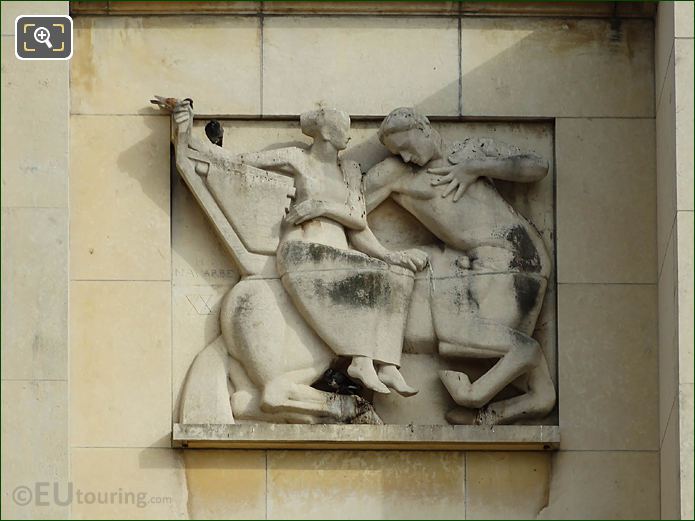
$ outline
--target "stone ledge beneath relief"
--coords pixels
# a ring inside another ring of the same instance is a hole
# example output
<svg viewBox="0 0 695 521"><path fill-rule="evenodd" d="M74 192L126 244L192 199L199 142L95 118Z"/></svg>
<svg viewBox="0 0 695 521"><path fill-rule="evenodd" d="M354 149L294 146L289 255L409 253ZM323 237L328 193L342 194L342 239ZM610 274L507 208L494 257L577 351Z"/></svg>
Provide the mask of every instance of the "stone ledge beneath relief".
<svg viewBox="0 0 695 521"><path fill-rule="evenodd" d="M532 426L406 425L358 425L324 424L308 425L286 424L177 424L173 426L172 444L178 448L276 449L364 449L421 450L509 450L532 451L558 449L560 442L560 426Z"/></svg>

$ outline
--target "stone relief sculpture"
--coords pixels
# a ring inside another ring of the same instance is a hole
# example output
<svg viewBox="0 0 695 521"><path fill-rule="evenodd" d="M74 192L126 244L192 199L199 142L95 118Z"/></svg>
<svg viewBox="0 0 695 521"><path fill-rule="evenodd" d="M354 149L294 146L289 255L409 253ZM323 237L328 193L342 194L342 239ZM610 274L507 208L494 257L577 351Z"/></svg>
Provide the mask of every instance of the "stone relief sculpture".
<svg viewBox="0 0 695 521"><path fill-rule="evenodd" d="M536 155L487 139L469 139L447 144L424 116L408 108L394 109L380 125L379 139L392 155L363 174L356 162L340 159L349 139L350 118L336 109L320 109L300 115L301 131L314 140L308 148L290 147L235 155L220 146L221 133L204 137L194 134L192 101L158 97L153 101L172 113L177 168L237 265L241 279L223 298L220 315L221 335L197 356L189 371L181 400L180 423L382 423L370 396L395 391L405 400L417 393L399 371L403 342L435 344L441 359L480 358L497 359L491 369L474 381L461 371L441 370L439 378L457 406L445 415L450 424L470 423L473 409L475 424L499 424L544 417L555 405L555 390L543 351L532 336L542 304L552 264L537 230L499 195L492 179L532 183L546 176L548 163ZM366 214L388 198L410 213L441 242L436 245L393 252L384 247L370 229ZM519 390L515 397L495 401L501 390L511 385Z"/></svg>

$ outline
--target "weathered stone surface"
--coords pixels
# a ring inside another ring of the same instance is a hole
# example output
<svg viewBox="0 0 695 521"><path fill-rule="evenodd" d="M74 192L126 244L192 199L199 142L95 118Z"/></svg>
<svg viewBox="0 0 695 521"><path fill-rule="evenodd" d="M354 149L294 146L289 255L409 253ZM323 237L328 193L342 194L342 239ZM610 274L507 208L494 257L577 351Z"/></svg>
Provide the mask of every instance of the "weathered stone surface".
<svg viewBox="0 0 695 521"><path fill-rule="evenodd" d="M693 244L695 238L693 211L679 211L676 218L677 234L677 261L676 272L678 279L678 354L678 381L682 384L694 384L694 374L693 351L695 342L693 335L694 297L693 293L694 279Z"/></svg>
<svg viewBox="0 0 695 521"><path fill-rule="evenodd" d="M563 431L562 449L570 450L656 450L658 446L657 402L654 398L658 393L657 343L656 332L656 288L652 285L638 285L560 284L558 305L559 335L563 342L559 354L560 387L559 392L562 396L560 411L560 425Z"/></svg>
<svg viewBox="0 0 695 521"><path fill-rule="evenodd" d="M655 220L656 214L654 164L655 166L654 121L649 119L559 119L556 124L557 140L557 193L558 281L562 283L602 282L641 283L656 283L656 254L651 246L656 240Z"/></svg>
<svg viewBox="0 0 695 521"><path fill-rule="evenodd" d="M551 469L551 453L526 453L491 452L487 453L467 453L466 458L466 519L535 519L539 512L548 505L550 483L553 476Z"/></svg>
<svg viewBox="0 0 695 521"><path fill-rule="evenodd" d="M67 262L68 252L67 235L68 221L67 210L60 208L2 208L2 377L14 379L42 379L61 380L67 378L68 347L67 342L68 329L67 325L68 307L67 301L68 283Z"/></svg>
<svg viewBox="0 0 695 521"><path fill-rule="evenodd" d="M617 30L612 29L610 21L597 19L461 18L462 76L461 101L464 115L479 116L517 116L580 117L603 116L621 117L630 116L653 117L653 37L652 22L648 20L623 20Z"/></svg>
<svg viewBox="0 0 695 521"><path fill-rule="evenodd" d="M692 23L691 26L691 37L687 39L677 38L674 41L673 58L675 66L675 90L676 130L675 140L677 148L676 157L676 174L677 210L694 210L694 187L693 178L694 160L692 143L694 134L693 118L694 110L694 95L692 86L694 51L694 42L692 38ZM690 19L692 22L693 2L685 2L690 5Z"/></svg>
<svg viewBox="0 0 695 521"><path fill-rule="evenodd" d="M553 454L551 483L548 506L538 514L540 519L627 519L642 518L655 519L659 517L659 491L658 482L654 477L658 472L658 452L605 451L595 452L591 451L563 452Z"/></svg>
<svg viewBox="0 0 695 521"><path fill-rule="evenodd" d="M266 475L267 457L265 451L244 451L196 450L183 452L183 456L188 493L187 508L190 519L266 519Z"/></svg>
<svg viewBox="0 0 695 521"><path fill-rule="evenodd" d="M404 450L435 449L460 450L466 449L477 450L496 446L501 450L548 450L557 447L560 439L558 426L487 426L453 425L288 425L269 423L253 424L223 425L194 425L174 424L173 438L175 445L193 447L255 448L261 447L280 448L300 447L305 448L338 448L342 449L359 447Z"/></svg>
<svg viewBox="0 0 695 521"><path fill-rule="evenodd" d="M674 407L677 395L677 388L679 380L678 325L678 304L677 267L675 253L677 249L676 238L672 238L669 242L658 286L658 333L659 349L658 360L659 382L659 413L660 439L663 440L668 421Z"/></svg>
<svg viewBox="0 0 695 521"><path fill-rule="evenodd" d="M61 497L65 497L68 479L68 394L66 381L3 381L2 386L2 517L9 519L65 519L69 512L67 505L60 505L53 501L54 482L60 487ZM45 505L38 504L34 497L37 483L46 483L39 488L47 493L38 500L45 501ZM18 487L27 487L29 495L15 492Z"/></svg>
<svg viewBox="0 0 695 521"><path fill-rule="evenodd" d="M674 16L675 14L674 25L674 31L673 33L676 38L693 38L694 34L694 23L693 25L694 9L693 2L673 2Z"/></svg>
<svg viewBox="0 0 695 521"><path fill-rule="evenodd" d="M250 17L219 16L156 17L84 17L75 18L74 56L71 62L71 109L73 114L149 114L154 113L147 101L153 94L166 91L182 96L189 96L195 100L196 110L209 114L260 114L260 38L259 19ZM229 59L220 60L215 67L214 81L209 81L209 56L217 56L221 53L228 53Z"/></svg>
<svg viewBox="0 0 695 521"><path fill-rule="evenodd" d="M73 447L170 447L171 419L171 311L169 282L71 282L70 305L71 355L70 359L71 443Z"/></svg>
<svg viewBox="0 0 695 521"><path fill-rule="evenodd" d="M59 14L64 15L69 13L69 2L65 1L33 1L19 1L5 2L2 8L2 35L14 35L15 31L15 20L17 16L29 14L43 14L47 15L54 14ZM12 45L9 49L13 50Z"/></svg>
<svg viewBox="0 0 695 521"><path fill-rule="evenodd" d="M263 70L263 113L268 114L296 114L313 108L318 104L338 107L352 114L383 115L396 106L415 106L432 115L456 115L458 111L458 28L455 20L431 18L400 18L397 25L376 17L270 17L264 23ZM408 74L413 65L419 73Z"/></svg>
<svg viewBox="0 0 695 521"><path fill-rule="evenodd" d="M71 212L70 249L71 279L94 280L169 280L171 275L170 244L169 148L161 138L169 133L167 119L154 117L91 116L71 116L71 180L70 184Z"/></svg>
<svg viewBox="0 0 695 521"><path fill-rule="evenodd" d="M679 427L680 479L680 489L681 519L688 519L693 517L693 510L694 506L693 497L694 492L691 486L694 479L693 471L694 463L694 455L693 446L694 442L693 427L693 408L694 404L693 393L693 383L681 384L679 387Z"/></svg>
<svg viewBox="0 0 695 521"><path fill-rule="evenodd" d="M658 269L661 274L670 236L671 237L677 205L676 200L676 150L675 79L675 69L672 62L665 71L665 77L656 115L656 158L657 202L657 239Z"/></svg>
<svg viewBox="0 0 695 521"><path fill-rule="evenodd" d="M222 299L232 285L174 285L172 292L172 355L173 359L172 370L172 380L174 393L173 408L173 418L178 422L181 405L179 400L183 394L183 386L192 363L196 356L200 353L220 335L220 326L219 315ZM204 385L210 381L204 376L201 383ZM224 373L224 363L217 368ZM211 350L210 355L215 354ZM225 372L225 382L227 377Z"/></svg>
<svg viewBox="0 0 695 521"><path fill-rule="evenodd" d="M535 182L547 176L549 161L486 137L445 143L427 119L409 109L396 109L383 122L377 137L396 158L382 160L388 154L361 129L361 142L340 161L337 152L347 146L350 120L347 114L330 108L302 113L299 127L315 142L234 155L224 148L224 126L194 128L191 102L157 96L152 102L173 113L177 166L183 179L213 226L242 277L221 303L221 336L210 343L193 365L180 402L182 423L232 423L240 420L300 423L362 423L360 388L386 394L390 388L407 397L416 393L399 372L403 340L414 349L436 352L452 358L481 355L467 352L466 344L475 345L488 357L497 358L505 354L490 346L509 345L512 356L472 384L450 361L438 375L459 406L477 409L487 405L522 373L529 371L528 383L518 385L524 398L509 400L509 393L473 419L481 423L505 423L547 416L555 402L554 384L540 344L532 337L552 266L545 244L552 236L543 237L501 197L489 180L476 181L486 174L504 181ZM367 228L366 213L390 195L429 230L417 240L431 239L429 247L389 252ZM516 198L526 210L544 208L538 215L543 230L552 229L553 217L543 203L552 201L552 184ZM216 397L206 412L204 393L224 389L222 366L218 372L207 361L218 359L223 345L229 353L231 418L224 397ZM421 285L441 288L431 296L419 290L425 305L410 306L414 272L423 270L429 255L432 268ZM263 220L264 205L273 211L285 208L287 195L293 198L281 227ZM454 408L444 417L450 423L472 423L469 412ZM421 167L435 168L437 177L422 169L411 185L400 181L400 175ZM255 220L270 234L262 245L247 215L260 211ZM459 266L460 250L475 252L480 247L482 255ZM331 365L335 354L347 359L347 375ZM523 366L526 349L539 354L539 362ZM285 187L284 179L273 171L298 177L296 187ZM429 323L430 331L405 326L406 322ZM268 199L268 189L281 186L280 199ZM276 267L271 263L275 236L279 242ZM451 222L469 223L470 231L453 229ZM435 236L447 244L448 251L437 251ZM470 305L460 302L459 292L468 290ZM341 378L354 390L338 393ZM183 191L177 204L192 209ZM513 295L525 288L526 305ZM365 163L373 166L359 187ZM283 344L283 359L272 354ZM498 248L485 253L489 241ZM443 198L458 187L450 201ZM422 123L413 128L409 118ZM448 192L436 185L450 184ZM475 219L491 228L486 232ZM520 308L505 316L505 309ZM554 338L543 333L545 343Z"/></svg>
<svg viewBox="0 0 695 521"><path fill-rule="evenodd" d="M73 448L71 452L71 478L75 492L82 491L82 501L75 499L70 510L74 519L110 519L116 517L124 519L188 519L187 501L188 495L183 458L179 452L166 449L140 448Z"/></svg>
<svg viewBox="0 0 695 521"><path fill-rule="evenodd" d="M678 422L675 414L669 418L668 425L664 426L665 431L661 440L659 455L659 470L661 497L661 519L680 519L681 492L680 487L680 442L678 434Z"/></svg>
<svg viewBox="0 0 695 521"><path fill-rule="evenodd" d="M14 36L2 36L2 86L1 101L3 109L2 128L2 207L67 207L68 187L68 161L69 135L67 121L69 110L69 84L68 67L65 61L25 61L17 59L14 54ZM6 11L13 12L17 5L29 10L24 13L38 13L34 8L29 8L26 2L10 2L3 5L3 25L5 21ZM39 4L49 4L46 9L53 10L53 2L35 2ZM55 2L60 12L60 3L66 6L66 2Z"/></svg>
<svg viewBox="0 0 695 521"><path fill-rule="evenodd" d="M465 462L463 453L420 452L402 453L331 451L269 451L268 456L268 519L333 519L340 518L363 519L381 518L388 519L440 519L461 518L465 517Z"/></svg>

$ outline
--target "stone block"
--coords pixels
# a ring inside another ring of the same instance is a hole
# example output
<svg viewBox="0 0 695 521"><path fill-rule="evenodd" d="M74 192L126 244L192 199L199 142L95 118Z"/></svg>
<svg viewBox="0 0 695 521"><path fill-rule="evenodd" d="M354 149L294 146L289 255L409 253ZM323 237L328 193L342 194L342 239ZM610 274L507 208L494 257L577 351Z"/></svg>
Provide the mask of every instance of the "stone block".
<svg viewBox="0 0 695 521"><path fill-rule="evenodd" d="M659 519L659 480L658 476L659 458L658 452L604 451L595 452L577 451L579 452L560 452L553 455L552 476L548 506L540 512L538 519Z"/></svg>
<svg viewBox="0 0 695 521"><path fill-rule="evenodd" d="M679 345L678 316L678 283L677 260L674 254L677 248L676 239L672 238L669 242L658 286L658 334L659 408L660 440L663 440L669 418L672 414L677 394L677 388L679 380L679 369L678 365L679 357L678 349Z"/></svg>
<svg viewBox="0 0 695 521"><path fill-rule="evenodd" d="M2 387L2 519L65 519L69 512L69 508L54 501L54 483L62 493L66 490L68 478L68 424L67 381L8 381L2 380ZM20 487L27 487L24 492L16 492Z"/></svg>
<svg viewBox="0 0 695 521"><path fill-rule="evenodd" d="M2 207L68 207L68 143L69 85L68 64L63 61L21 61L14 56L14 36L2 36L2 84L1 103L3 108L2 129ZM7 11L14 12L15 4L24 4L27 13L35 12L26 5L32 2L11 2L3 5L3 24ZM33 2L37 4L53 4L53 2Z"/></svg>
<svg viewBox="0 0 695 521"><path fill-rule="evenodd" d="M171 420L171 296L169 283L163 282L71 282L71 357L70 361L71 415L71 442L73 447L133 447L170 446Z"/></svg>
<svg viewBox="0 0 695 521"><path fill-rule="evenodd" d="M463 17L461 21L462 108L465 116L544 116L551 117L632 116L653 117L653 56L653 25L651 20L623 20L617 29L613 28L609 20L591 19L497 17L491 18Z"/></svg>
<svg viewBox="0 0 695 521"><path fill-rule="evenodd" d="M330 14L334 15L341 14L407 15L456 15L459 11L459 5L456 1L436 2L418 1L398 2L382 1L368 2L352 1L330 2L295 1L291 2L272 2L263 4L263 14Z"/></svg>
<svg viewBox="0 0 695 521"><path fill-rule="evenodd" d="M672 62L666 71L666 75L656 115L656 155L657 231L658 269L660 274L663 267L667 246L673 231L677 204L676 199L677 176L676 171L676 143L675 80L675 69Z"/></svg>
<svg viewBox="0 0 695 521"><path fill-rule="evenodd" d="M154 94L193 99L197 113L216 114L260 114L260 34L259 19L252 17L216 16L137 17L85 17L75 18L74 56L71 62L71 111L77 114L160 114L159 110L148 102Z"/></svg>
<svg viewBox="0 0 695 521"><path fill-rule="evenodd" d="M72 116L71 121L71 215L70 240L71 280L169 280L171 272L170 249L170 216L169 119L157 117L87 116Z"/></svg>
<svg viewBox="0 0 695 521"><path fill-rule="evenodd" d="M76 495L72 505L72 519L188 519L187 503L188 495L183 459L179 452L167 449L73 448L71 452L71 477Z"/></svg>
<svg viewBox="0 0 695 521"><path fill-rule="evenodd" d="M69 1L13 1L11 2L4 2L2 9L2 35L14 35L15 31L15 21L17 16L34 14L49 15L55 14L64 15L69 14ZM6 42L3 41L3 47Z"/></svg>
<svg viewBox="0 0 695 521"><path fill-rule="evenodd" d="M693 395L693 383L679 385L679 428L680 480L680 491L681 519L689 519L693 518L693 510L694 506L693 497L694 490L693 486L694 480L694 455L693 408L694 404Z"/></svg>
<svg viewBox="0 0 695 521"><path fill-rule="evenodd" d="M559 410L562 435L561 448L567 450L656 450L658 446L658 421L657 398L658 394L656 289L654 285L637 285L561 284L559 288L558 311L558 335L561 340L559 352L559 395L561 399Z"/></svg>
<svg viewBox="0 0 695 521"><path fill-rule="evenodd" d="M660 501L661 519L680 519L680 447L679 443L677 409L665 428L665 432L663 440L661 444L659 453L660 465L659 471L660 479Z"/></svg>
<svg viewBox="0 0 695 521"><path fill-rule="evenodd" d="M461 518L465 516L465 457L464 453L421 452L287 451L268 451L268 519L275 519L421 519Z"/></svg>
<svg viewBox="0 0 695 521"><path fill-rule="evenodd" d="M674 40L674 2L666 1L657 3L657 10L655 18L655 40L654 44L655 62L655 99L657 109L660 102L667 73L667 67L672 67L672 55Z"/></svg>
<svg viewBox="0 0 695 521"><path fill-rule="evenodd" d="M551 468L551 453L470 452L466 457L466 518L475 519L535 519L538 514L548 503L548 493L552 477Z"/></svg>
<svg viewBox="0 0 695 521"><path fill-rule="evenodd" d="M693 287L694 283L693 247L694 231L693 211L678 211L677 216L677 264L676 268L678 289L677 301L678 325L678 358L679 362L678 375L678 381L682 384L692 384L694 380L694 374L693 351L695 342L693 333L694 301Z"/></svg>
<svg viewBox="0 0 695 521"><path fill-rule="evenodd" d="M294 114L313 109L316 105L333 106L352 114L382 115L399 106L414 106L429 115L456 115L458 111L458 30L456 20L443 18L399 18L397 24L390 18L367 17L279 17L266 19L264 23L263 67L263 114Z"/></svg>
<svg viewBox="0 0 695 521"><path fill-rule="evenodd" d="M188 493L188 513L191 519L266 519L266 451L241 451L195 450L183 452Z"/></svg>
<svg viewBox="0 0 695 521"><path fill-rule="evenodd" d="M692 1L684 1L686 2L676 1L672 2L674 13L674 36L677 38L693 38L694 34L694 25L693 21L694 17L694 5Z"/></svg>
<svg viewBox="0 0 695 521"><path fill-rule="evenodd" d="M677 38L674 44L675 80L676 146L676 168L677 210L694 210L694 186L693 181L694 163L693 148L692 144L694 139L694 102L693 79L694 42L692 37L687 39ZM690 18L692 22L692 2L686 2L690 7Z"/></svg>
<svg viewBox="0 0 695 521"><path fill-rule="evenodd" d="M558 119L556 124L557 170L557 200L558 282L563 283L655 283L657 262L655 221L656 217L655 182L654 121L647 119Z"/></svg>
<svg viewBox="0 0 695 521"><path fill-rule="evenodd" d="M59 380L67 378L68 341L68 317L68 264L68 217L66 208L2 208L2 379L44 379Z"/></svg>

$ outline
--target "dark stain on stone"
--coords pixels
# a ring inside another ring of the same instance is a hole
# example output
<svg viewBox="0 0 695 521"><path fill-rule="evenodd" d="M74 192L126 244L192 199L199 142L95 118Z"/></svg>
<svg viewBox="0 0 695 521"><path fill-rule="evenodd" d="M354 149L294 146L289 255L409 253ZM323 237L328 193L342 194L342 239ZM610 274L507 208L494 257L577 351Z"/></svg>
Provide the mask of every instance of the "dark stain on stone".
<svg viewBox="0 0 695 521"><path fill-rule="evenodd" d="M347 276L341 280L333 282L327 282L319 279L314 281L314 287L317 294L326 295L333 304L355 307L384 308L391 305L392 288L387 278L387 272L371 272L358 272Z"/></svg>
<svg viewBox="0 0 695 521"><path fill-rule="evenodd" d="M540 281L534 277L517 274L514 279L515 296L521 315L524 316L531 312L536 305L541 287Z"/></svg>
<svg viewBox="0 0 695 521"><path fill-rule="evenodd" d="M524 272L541 272L541 261L537 250L526 229L522 225L516 225L507 231L506 238L514 247L514 257L509 263L510 268Z"/></svg>

